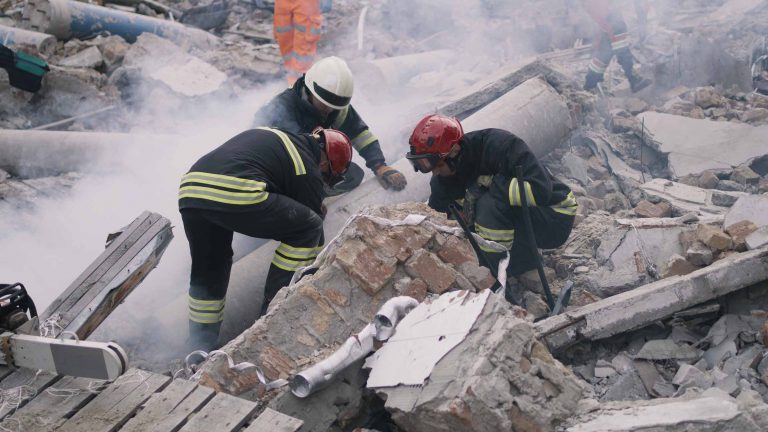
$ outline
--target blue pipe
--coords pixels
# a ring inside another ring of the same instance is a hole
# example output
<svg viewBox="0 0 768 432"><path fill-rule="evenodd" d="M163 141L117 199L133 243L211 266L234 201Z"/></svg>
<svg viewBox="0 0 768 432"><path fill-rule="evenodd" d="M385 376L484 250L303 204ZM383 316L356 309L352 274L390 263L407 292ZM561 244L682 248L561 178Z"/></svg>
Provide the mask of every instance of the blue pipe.
<svg viewBox="0 0 768 432"><path fill-rule="evenodd" d="M189 42L196 46L209 47L218 44L218 38L210 33L174 22L70 0L29 0L23 11L22 23L28 29L51 34L61 40L76 39L86 39L105 33L122 36L128 43L133 43L141 33L152 33L179 43Z"/></svg>

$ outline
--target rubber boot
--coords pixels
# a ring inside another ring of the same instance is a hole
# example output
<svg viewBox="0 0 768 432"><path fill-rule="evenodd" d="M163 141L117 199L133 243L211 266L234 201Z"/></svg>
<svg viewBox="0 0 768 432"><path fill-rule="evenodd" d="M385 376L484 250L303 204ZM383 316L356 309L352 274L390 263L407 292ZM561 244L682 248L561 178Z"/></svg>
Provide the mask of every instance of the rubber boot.
<svg viewBox="0 0 768 432"><path fill-rule="evenodd" d="M624 48L617 53L617 61L621 66L630 84L631 91L635 93L647 87L652 84L651 80L637 75L634 71L634 64L632 55L628 48Z"/></svg>
<svg viewBox="0 0 768 432"><path fill-rule="evenodd" d="M222 322L211 324L203 324L189 320L189 351L201 350L207 352L214 350L219 348L218 339Z"/></svg>
<svg viewBox="0 0 768 432"><path fill-rule="evenodd" d="M598 83L603 80L603 74L598 73L591 70L589 70L585 80L584 90L590 91L596 88Z"/></svg>
<svg viewBox="0 0 768 432"><path fill-rule="evenodd" d="M269 305L280 289L289 284L293 276L294 272L285 270L278 267L271 263L268 273L264 289L264 299L262 305L260 316L265 315Z"/></svg>

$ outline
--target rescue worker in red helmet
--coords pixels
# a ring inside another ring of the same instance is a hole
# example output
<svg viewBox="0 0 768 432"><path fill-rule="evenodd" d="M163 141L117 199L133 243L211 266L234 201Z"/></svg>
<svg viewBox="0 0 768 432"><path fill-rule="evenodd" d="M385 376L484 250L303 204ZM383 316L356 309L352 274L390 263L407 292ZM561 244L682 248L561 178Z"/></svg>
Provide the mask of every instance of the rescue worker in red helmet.
<svg viewBox="0 0 768 432"><path fill-rule="evenodd" d="M351 104L354 87L353 76L346 62L340 58L332 56L323 59L314 64L292 87L285 90L272 99L256 113L253 123L254 127L263 125L276 127L296 133L307 133L317 127L331 128L339 130L349 136L354 148L366 162L366 166L373 171L383 188L398 191L403 190L407 184L405 176L397 170L387 165L378 139ZM346 182L335 189L327 190L328 195L337 195L355 188L362 181L364 174L361 168L352 162Z"/></svg>
<svg viewBox="0 0 768 432"><path fill-rule="evenodd" d="M342 180L352 158L351 142L347 136L337 130L317 128L312 134L297 134L272 128L258 128L240 133L198 160L182 178L179 193L179 206L192 260L189 293L190 348L208 350L215 348L224 314L225 300L232 263L232 241L234 232L257 238L281 241L273 257L265 283L262 314L280 288L288 284L296 270L313 262L323 245L324 184L332 185Z"/></svg>
<svg viewBox="0 0 768 432"><path fill-rule="evenodd" d="M636 74L633 69L634 65L633 56L629 48L629 39L627 31L627 26L620 12L615 6L613 0L581 0L582 5L598 27L598 33L593 42L593 56L589 65L584 87L585 90L591 90L597 87L598 83L602 81L605 71L614 55L622 68L630 84L631 92L637 92L649 86L653 82Z"/></svg>
<svg viewBox="0 0 768 432"><path fill-rule="evenodd" d="M577 204L574 196L567 186L553 177L534 155L524 141L510 132L499 129L486 129L465 133L458 119L437 115L429 115L420 121L409 139L410 149L406 156L418 172L432 173L429 207L441 212L447 212L450 203L464 198L464 213L468 223L480 237L499 243L509 249L511 258L506 272L511 277L536 268L537 257L533 255L525 233L518 183L522 180L528 203L536 242L540 248L557 248L566 241L571 231L577 210ZM499 260L506 255L481 246L493 267L497 267ZM524 179L515 178L516 166L523 166Z"/></svg>

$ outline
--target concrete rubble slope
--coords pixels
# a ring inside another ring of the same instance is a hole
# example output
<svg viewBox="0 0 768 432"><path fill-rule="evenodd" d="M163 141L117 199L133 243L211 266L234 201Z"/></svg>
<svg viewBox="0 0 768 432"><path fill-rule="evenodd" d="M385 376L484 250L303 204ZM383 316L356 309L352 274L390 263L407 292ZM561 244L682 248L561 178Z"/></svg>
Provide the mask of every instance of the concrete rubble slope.
<svg viewBox="0 0 768 432"><path fill-rule="evenodd" d="M467 306L483 295L484 305L466 337L437 362L428 377L416 385L410 383L400 386L372 386L376 391L384 396L386 409L391 412L394 422L404 430L426 432L449 431L551 431L573 414L586 388L585 384L551 355L541 343L535 340L532 325L524 319L525 313L507 302L501 295L486 292L473 296L469 294L460 303ZM433 311L424 319L419 316L419 310L429 308L425 303L412 311L399 326L393 344L398 339L407 340L417 337L413 332L418 328L420 334L430 334L445 343L448 336L439 336L450 331L440 318L442 310ZM412 358L410 350L403 350L399 343L394 346L398 351L380 359L371 359L367 365L372 367L369 388L379 369L418 362L420 358ZM386 345L380 351L386 351L390 346Z"/></svg>
<svg viewBox="0 0 768 432"><path fill-rule="evenodd" d="M566 138L571 129L570 114L563 98L550 86L539 78L533 78L516 87L499 100L472 115L463 121L466 132L481 127L497 127L509 130L524 138L537 155L543 156ZM274 242L270 242L238 261L233 266L229 287L227 305L222 333L224 340L230 339L242 331L256 319L255 313L260 309L262 288L268 268L264 263L270 262L272 253L277 246ZM324 225L326 240L332 239L348 217L367 205L394 203L408 201L426 201L429 195L429 176L415 172L409 162L403 158L392 165L406 175L408 182L407 194L382 190L375 179L370 179L359 187L330 204Z"/></svg>
<svg viewBox="0 0 768 432"><path fill-rule="evenodd" d="M457 227L422 203L409 203L373 209L356 217L324 251L316 264L319 268L317 272L280 291L266 315L221 349L233 356L234 362L249 361L262 368L268 380L287 377L326 357L341 343L371 321L378 308L387 300L398 295L407 295L422 301L428 292L439 293L454 289L478 290L492 285L493 280L487 270L479 268L473 251L466 241L452 234ZM340 416L353 416L356 412L364 383L357 378L360 368L353 364L342 381L304 399L298 399L284 388L276 395L246 394L269 401L269 407L305 421L304 431L323 431ZM404 220L410 214L425 215L426 219L417 225L386 226L381 224ZM447 234L437 227L449 226Z"/></svg>
<svg viewBox="0 0 768 432"><path fill-rule="evenodd" d="M717 122L709 120L702 120L667 114L652 112L646 112L638 116L644 123L648 136L661 153L668 154L670 171L676 176L680 177L709 169L728 168L742 164L754 158L768 153L768 126L752 126L730 122Z"/></svg>
<svg viewBox="0 0 768 432"><path fill-rule="evenodd" d="M768 406L762 402L756 392L746 392L738 398L734 398L719 390L713 389L699 394L693 393L680 398L657 399L652 401L616 402L595 406L594 410L580 415L571 420L572 426L565 428L566 432L715 432L728 431L753 432L765 431L768 426Z"/></svg>
<svg viewBox="0 0 768 432"><path fill-rule="evenodd" d="M543 320L535 324L537 333L546 343L549 348L556 351L584 339L595 340L612 336L626 331L643 327L654 321L667 317L676 312L768 279L768 247L727 257L707 267L695 271L687 275L663 279L582 307L567 311L560 315Z"/></svg>

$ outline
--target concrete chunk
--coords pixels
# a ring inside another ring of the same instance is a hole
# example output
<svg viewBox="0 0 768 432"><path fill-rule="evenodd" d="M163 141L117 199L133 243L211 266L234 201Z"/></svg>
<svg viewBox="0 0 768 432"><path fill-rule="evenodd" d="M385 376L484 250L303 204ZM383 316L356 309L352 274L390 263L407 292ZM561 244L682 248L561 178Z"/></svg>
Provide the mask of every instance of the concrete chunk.
<svg viewBox="0 0 768 432"><path fill-rule="evenodd" d="M747 236L745 240L748 249L752 250L765 247L768 243L768 226L764 226Z"/></svg>
<svg viewBox="0 0 768 432"><path fill-rule="evenodd" d="M673 379L672 382L680 387L685 389L692 388L698 388L705 390L712 386L714 380L710 376L691 365L687 364L683 364L678 370Z"/></svg>
<svg viewBox="0 0 768 432"><path fill-rule="evenodd" d="M64 59L58 64L62 66L81 68L95 68L99 66L103 63L103 58L99 48L95 46L92 46L88 48Z"/></svg>
<svg viewBox="0 0 768 432"><path fill-rule="evenodd" d="M649 340L641 349L636 356L637 359L656 360L667 360L696 361L701 357L701 351L686 344L678 344L672 339Z"/></svg>
<svg viewBox="0 0 768 432"><path fill-rule="evenodd" d="M501 296L493 294L489 298L466 338L441 359L421 386L376 388L375 390L386 395L386 407L392 414L392 419L401 429L424 432L451 431L551 430L573 414L584 390L584 384L569 370L552 357L543 345L535 341L531 324L515 317L515 309ZM402 361L393 360L399 365L406 364L406 356Z"/></svg>
<svg viewBox="0 0 768 432"><path fill-rule="evenodd" d="M644 120L649 136L661 152L668 154L670 168L678 177L715 168L727 168L740 165L755 157L765 154L765 138L768 134L768 126L760 126L756 127L732 122L719 122L707 120L700 120L674 115L652 112L645 112L637 116ZM701 157L703 155L717 155L716 158ZM729 151L723 152L724 147Z"/></svg>
<svg viewBox="0 0 768 432"><path fill-rule="evenodd" d="M730 209L726 215L723 227L728 227L743 220L751 220L756 226L760 227L768 225L768 195L745 195L740 197Z"/></svg>

